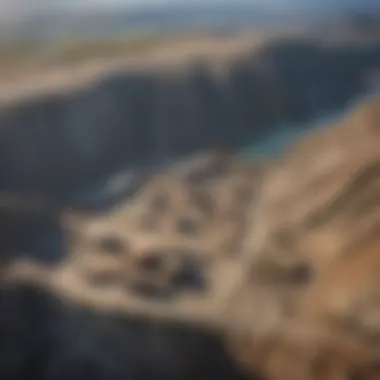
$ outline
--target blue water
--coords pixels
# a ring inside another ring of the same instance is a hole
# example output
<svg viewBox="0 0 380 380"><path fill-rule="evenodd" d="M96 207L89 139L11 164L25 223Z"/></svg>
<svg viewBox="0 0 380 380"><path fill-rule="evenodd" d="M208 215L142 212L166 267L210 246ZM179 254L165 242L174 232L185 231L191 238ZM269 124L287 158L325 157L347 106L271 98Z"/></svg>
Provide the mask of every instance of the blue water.
<svg viewBox="0 0 380 380"><path fill-rule="evenodd" d="M270 157L277 156L279 155L301 137L314 129L323 127L330 122L340 118L343 112L341 110L340 112L328 115L326 115L304 125L292 124L281 124L277 125L276 130L272 135L258 141L255 141L245 147L240 151L240 155L247 156Z"/></svg>
<svg viewBox="0 0 380 380"><path fill-rule="evenodd" d="M269 157L276 156L280 154L303 134L301 130L291 126L287 125L279 125L276 133L262 140L254 142L241 150L240 155L244 157L251 156L265 157Z"/></svg>
<svg viewBox="0 0 380 380"><path fill-rule="evenodd" d="M335 112L323 115L318 117L314 120L302 125L296 124L280 124L275 128L276 132L264 139L257 141L257 140L248 145L241 150L239 155L245 157L250 156L254 156L262 158L268 158L280 155L297 140L312 130L318 128L322 128L331 122L341 119L346 112L356 107L365 101L379 96L380 91L373 91L373 92L358 96L346 104L346 106Z"/></svg>

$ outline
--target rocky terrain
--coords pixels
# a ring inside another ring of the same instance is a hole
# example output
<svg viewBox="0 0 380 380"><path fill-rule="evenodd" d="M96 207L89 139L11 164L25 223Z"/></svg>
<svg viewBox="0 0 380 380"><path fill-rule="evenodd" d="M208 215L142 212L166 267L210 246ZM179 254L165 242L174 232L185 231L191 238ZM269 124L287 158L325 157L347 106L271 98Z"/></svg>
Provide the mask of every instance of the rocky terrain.
<svg viewBox="0 0 380 380"><path fill-rule="evenodd" d="M376 379L378 375L378 299L378 198L380 99L369 102L348 113L339 121L308 134L280 157L258 171L254 161L254 177L239 171L244 165L219 154L210 160L186 163L181 167L159 171L138 195L124 206L99 215L62 208L37 198L2 197L0 205L0 377L6 379L34 379L39 380L74 379L190 379L199 378L233 380L256 379L259 373L268 380L351 379L351 374L361 380ZM183 309L181 290L174 298L152 298L147 302L119 295L125 291L133 274L124 269L129 261L143 262L149 279L157 275L173 275L173 266L157 264L156 258L178 261L166 248L189 248L193 258L203 255L210 239L190 238L183 232L173 232L179 217L198 216L201 232L220 231L224 221L242 221L232 210L246 214L241 241L233 255L216 244L217 251L200 266L204 269L210 265L206 283L192 300L192 308ZM193 214L197 207L186 197L203 192L214 196L214 208L201 207L202 213ZM150 218L159 218L156 226L140 235L140 218L148 212ZM236 199L235 185L242 185L255 195L247 200L241 195ZM221 298L212 289L223 292L236 281L231 297ZM88 270L94 270L102 276L88 283ZM24 258L34 260L33 266L18 266ZM148 253L135 248L137 242L149 247ZM99 258L103 264L118 264L86 267L85 262L95 264ZM80 246L73 245L72 233L79 235ZM221 272L218 263L228 262L227 271ZM102 277L111 268L114 274ZM234 263L237 267L237 276L233 273Z"/></svg>
<svg viewBox="0 0 380 380"><path fill-rule="evenodd" d="M108 259L120 257L121 261L117 263L126 289L141 275L150 283L160 287L168 273L170 288L181 294L180 276L187 278L187 260L178 266L166 268L163 274L159 272L160 281L149 268L152 255L166 255L170 243L174 257L169 256L169 263L187 249L191 255L216 246L210 239L208 228L202 222L200 226L206 236L198 244L175 233L160 229L150 247L145 245L149 233L144 237L136 224L151 198L161 194L160 182L173 206L168 215L164 213L159 221L160 226L181 216L188 217L197 208L188 203L182 204L180 195L190 191L178 186L189 180L205 184L217 199L217 211L240 211L228 208L235 205L228 195L234 191L234 185L251 184L244 170L239 174L234 165L224 167L223 160L221 169L208 167L208 157L202 162L189 162L152 177L143 187L137 200L125 201L110 212L90 214L85 210L68 210L44 199L31 197L23 198L2 194L0 208L0 378L10 380L104 379L168 380L204 378L210 379L241 380L248 379L247 375L234 364L224 348L220 337L216 332L188 321L163 321L147 316L136 315L133 311L95 310L82 302L68 302L53 291L24 281L8 282L12 266L26 259L41 264L59 281L60 275L53 272L73 260L74 269L84 258L90 272L97 266L100 271L110 269ZM225 224L218 212L214 212L211 220L207 218L212 233ZM105 283L103 279L93 272L95 282ZM115 273L107 276L112 281L119 276ZM226 236L222 235L217 243L222 243ZM49 279L51 275L39 277Z"/></svg>
<svg viewBox="0 0 380 380"><path fill-rule="evenodd" d="M221 147L235 149L272 134L279 123L304 122L346 106L353 99L369 90L380 66L380 47L377 43L347 42L329 43L323 39L292 36L281 38L256 37L210 38L202 43L189 42L128 61L115 62L105 69L103 64L94 63L71 71L46 74L47 81L37 76L34 81L11 84L4 83L1 89L0 128L0 188L20 191L55 194L61 198L106 177L117 170L167 161L212 148Z"/></svg>

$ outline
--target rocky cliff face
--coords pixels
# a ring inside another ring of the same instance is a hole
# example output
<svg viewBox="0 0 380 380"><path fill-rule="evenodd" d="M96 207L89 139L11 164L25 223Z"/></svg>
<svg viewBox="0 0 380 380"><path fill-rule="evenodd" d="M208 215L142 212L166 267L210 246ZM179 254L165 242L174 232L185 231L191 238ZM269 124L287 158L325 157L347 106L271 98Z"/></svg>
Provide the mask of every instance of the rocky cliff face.
<svg viewBox="0 0 380 380"><path fill-rule="evenodd" d="M154 163L218 146L235 148L272 133L280 122L306 121L345 105L350 99L366 91L368 75L380 68L380 45L354 45L328 46L314 41L300 40L270 42L251 54L236 57L219 71L206 62L190 65L174 72L151 68L133 69L104 77L81 89L31 98L2 106L0 116L0 184L2 188L63 194L101 177L119 168Z"/></svg>

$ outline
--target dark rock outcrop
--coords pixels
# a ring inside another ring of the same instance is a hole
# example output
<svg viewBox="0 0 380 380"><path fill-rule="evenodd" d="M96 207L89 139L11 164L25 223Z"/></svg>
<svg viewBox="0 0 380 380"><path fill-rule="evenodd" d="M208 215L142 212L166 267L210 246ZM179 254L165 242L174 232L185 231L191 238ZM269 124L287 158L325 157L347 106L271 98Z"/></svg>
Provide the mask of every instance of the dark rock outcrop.
<svg viewBox="0 0 380 380"><path fill-rule="evenodd" d="M223 347L220 337L209 331L180 323L166 323L157 321L151 318L139 318L117 313L95 311L62 301L45 289L26 283L11 284L4 281L9 265L24 254L44 264L59 265L59 260L54 253L60 247L64 258L67 252L58 240L53 246L50 238L55 238L57 231L51 228L55 222L59 231L65 236L65 228L59 228L59 212L47 204L38 203L36 199L25 199L14 197L12 202L1 199L0 210L0 378L6 380L177 380L209 379L214 380L247 380L245 376L236 369ZM6 232L9 238L3 239ZM36 238L39 244L36 250Z"/></svg>
<svg viewBox="0 0 380 380"><path fill-rule="evenodd" d="M27 286L21 286L11 289L0 289L0 375L3 380L85 380L126 380L192 380L198 378L214 380L247 380L244 374L238 371L224 350L220 339L208 331L185 325L164 323L124 316L103 314L63 304L42 290Z"/></svg>

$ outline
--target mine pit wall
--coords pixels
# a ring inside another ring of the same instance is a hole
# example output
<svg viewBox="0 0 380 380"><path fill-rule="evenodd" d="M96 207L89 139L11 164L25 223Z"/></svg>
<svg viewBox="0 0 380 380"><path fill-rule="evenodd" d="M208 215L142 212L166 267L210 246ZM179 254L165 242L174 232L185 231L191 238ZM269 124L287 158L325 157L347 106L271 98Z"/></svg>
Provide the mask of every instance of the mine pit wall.
<svg viewBox="0 0 380 380"><path fill-rule="evenodd" d="M52 194L60 196L120 168L152 163L219 146L238 147L271 134L282 123L307 121L345 106L350 100L366 92L368 75L380 68L380 46L370 45L323 46L315 41L271 41L258 51L235 58L217 75L212 65L206 62L190 65L172 72L154 68L136 69L106 76L80 89L31 98L3 105L0 111L0 188Z"/></svg>

